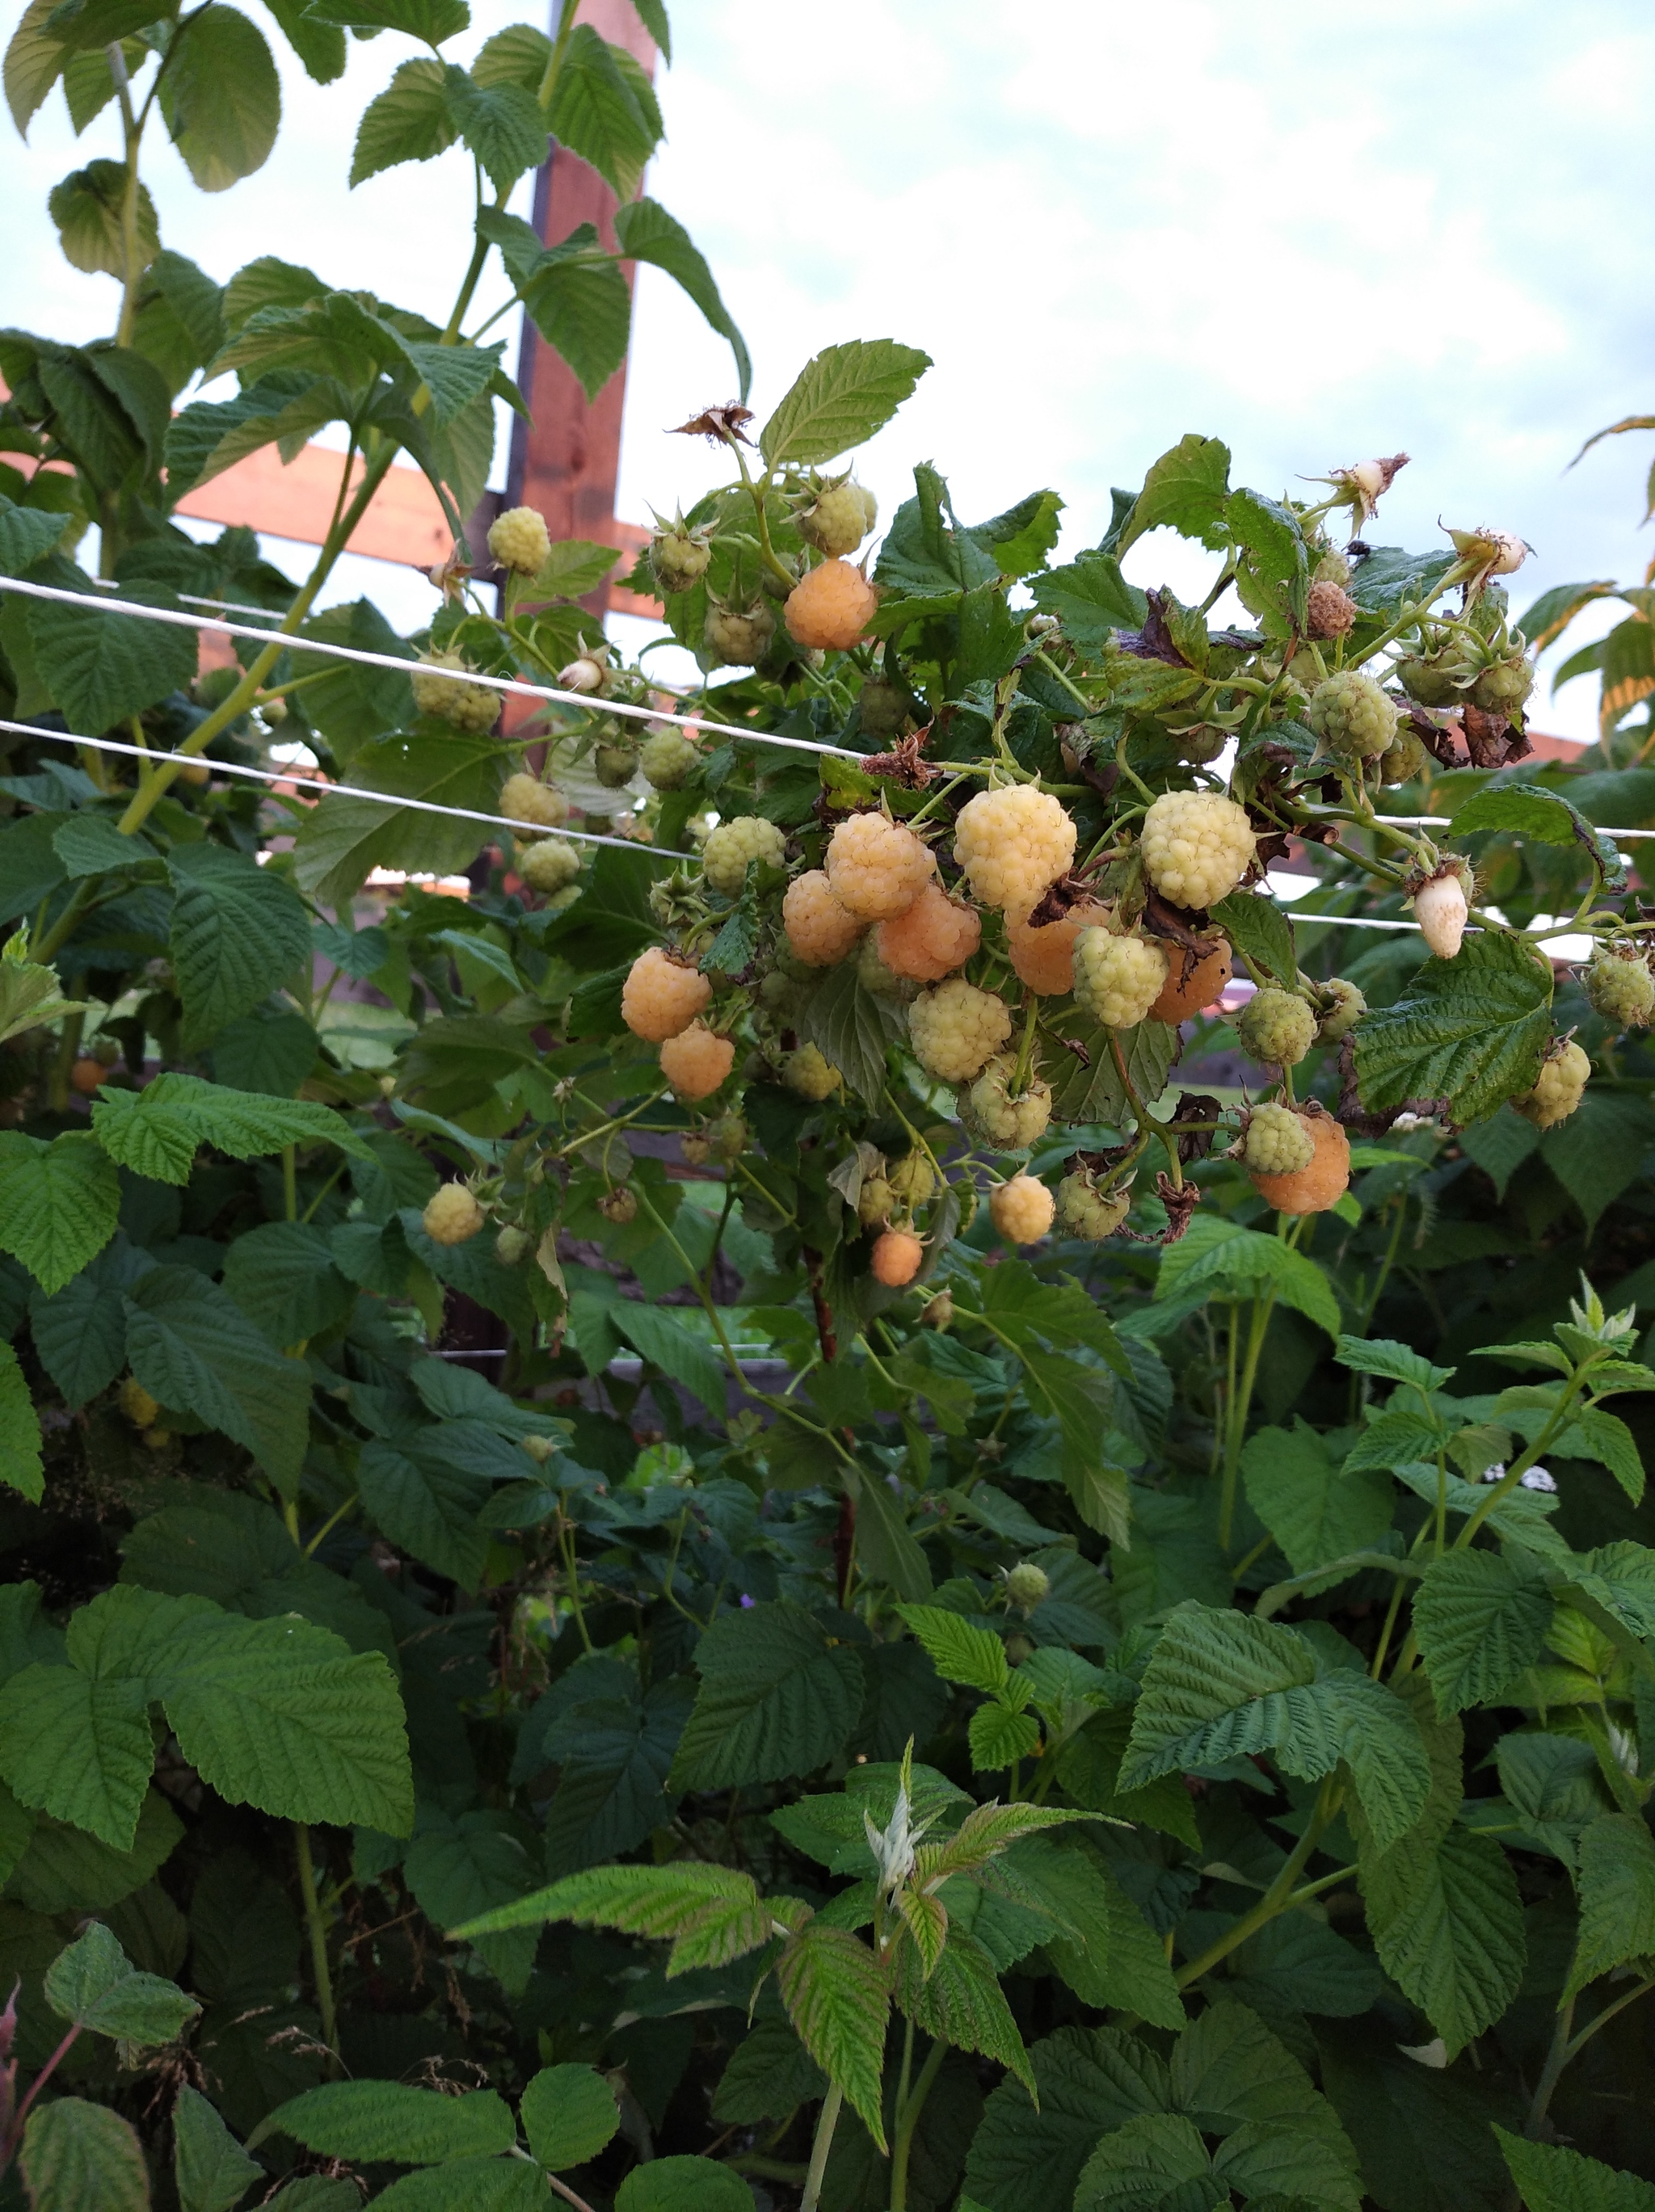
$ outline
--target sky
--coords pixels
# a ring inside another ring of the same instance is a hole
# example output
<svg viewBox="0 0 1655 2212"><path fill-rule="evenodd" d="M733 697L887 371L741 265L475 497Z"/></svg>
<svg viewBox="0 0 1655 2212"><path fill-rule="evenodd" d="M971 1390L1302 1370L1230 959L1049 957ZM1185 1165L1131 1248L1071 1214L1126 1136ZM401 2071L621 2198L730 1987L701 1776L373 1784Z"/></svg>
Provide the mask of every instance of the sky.
<svg viewBox="0 0 1655 2212"><path fill-rule="evenodd" d="M1272 493L1371 453L1411 453L1368 538L1431 548L1445 524L1514 530L1536 549L1512 594L1518 611L1552 583L1599 577L1640 583L1655 538L1640 522L1655 434L1608 441L1568 468L1585 438L1624 414L1655 410L1650 306L1655 217L1646 125L1655 88L1655 15L1640 0L1399 0L1358 16L1311 0L1165 0L1152 11L1112 0L840 0L830 12L786 0L678 0L673 66L658 80L669 134L647 187L691 229L751 344L761 416L821 344L885 336L925 349L936 365L860 465L888 516L919 459L936 461L968 521L1050 483L1067 500L1062 555L1098 540L1110 495L1188 430L1225 438L1238 480ZM201 196L163 142L147 161L165 241L220 276L269 251L443 319L470 242L468 167L459 152L345 189L356 114L411 47L387 35L357 46L338 85L314 88L283 51L283 132L265 169L224 195ZM634 520L705 489L717 464L706 446L662 434L733 386L728 350L663 276L639 277L618 507ZM56 94L22 143L0 139L0 204L7 209L3 320L76 338L108 329L115 287L64 264L43 204L51 185L81 161L116 151L107 115L76 144ZM423 580L378 562L350 562L337 596L369 589L406 625L432 605ZM1189 594L1208 558L1158 533L1134 550L1131 573ZM1591 735L1596 684L1536 698L1536 726ZM523 11L480 0L457 58ZM1599 612L1571 647L1615 617Z"/></svg>

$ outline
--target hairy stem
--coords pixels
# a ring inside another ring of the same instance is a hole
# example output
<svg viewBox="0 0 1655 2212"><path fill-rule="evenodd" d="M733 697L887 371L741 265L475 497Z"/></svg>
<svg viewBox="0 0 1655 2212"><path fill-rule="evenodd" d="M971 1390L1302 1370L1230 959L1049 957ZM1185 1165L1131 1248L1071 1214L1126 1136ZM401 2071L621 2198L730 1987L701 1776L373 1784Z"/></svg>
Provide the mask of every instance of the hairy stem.
<svg viewBox="0 0 1655 2212"><path fill-rule="evenodd" d="M843 2100L843 2092L837 2083L831 2084L824 2100L815 2133L799 2212L818 2212L826 2165Z"/></svg>
<svg viewBox="0 0 1655 2212"><path fill-rule="evenodd" d="M1180 1990L1191 1986L1270 1920L1276 1917L1292 1903L1299 1876L1336 1814L1341 1793L1331 1778L1323 1783L1315 1808L1303 1836L1256 1905L1220 1938L1176 1977Z"/></svg>
<svg viewBox="0 0 1655 2212"><path fill-rule="evenodd" d="M296 1822L293 1825L301 1904L308 1936L323 2041L329 2053L328 2074L336 2079L341 2071L338 2053L337 2014L328 1954L326 1926L318 1899L309 1831L306 1824Z"/></svg>
<svg viewBox="0 0 1655 2212"><path fill-rule="evenodd" d="M940 2070L948 2046L938 2039L933 2045L910 2095L898 2102L896 2133L893 2143L889 2199L890 2212L907 2212L908 2173L913 2142L927 2098Z"/></svg>

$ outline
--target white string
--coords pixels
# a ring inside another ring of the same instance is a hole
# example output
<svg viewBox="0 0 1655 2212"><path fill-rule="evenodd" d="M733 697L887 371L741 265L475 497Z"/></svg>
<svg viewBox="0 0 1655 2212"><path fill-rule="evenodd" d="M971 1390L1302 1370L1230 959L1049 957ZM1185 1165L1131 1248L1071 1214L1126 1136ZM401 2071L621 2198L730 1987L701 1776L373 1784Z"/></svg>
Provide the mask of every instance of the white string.
<svg viewBox="0 0 1655 2212"><path fill-rule="evenodd" d="M573 830L545 830L542 826L483 812L335 783L288 770L277 772L175 751L160 752L130 743L85 737L0 718L0 731L45 738L102 751L133 757L150 764L173 761L190 767L208 767L212 773L237 776L269 784L313 789L322 795L364 799L378 804L505 828L522 837L532 831L670 859L696 862L697 855L642 844L640 841Z"/></svg>
<svg viewBox="0 0 1655 2212"><path fill-rule="evenodd" d="M343 646L209 617L199 617L120 599L98 599L85 592L27 582L17 578L0 577L0 592L16 592L38 599L99 609L195 630L204 629L269 643L278 637L284 647L409 675L417 674L488 688L505 695L545 700L593 712L683 727L687 730L858 761L867 757L849 748L723 724L698 716L677 714L559 689Z"/></svg>
<svg viewBox="0 0 1655 2212"><path fill-rule="evenodd" d="M1375 815L1372 818L1378 823L1389 826L1432 826L1451 827L1451 817L1427 815L1400 817ZM1608 838L1640 839L1655 837L1655 829L1601 828L1593 824L1597 835Z"/></svg>
<svg viewBox="0 0 1655 2212"><path fill-rule="evenodd" d="M262 618L272 623L279 623L287 617L291 607L277 610L226 600L222 599L179 592L175 595L183 605L220 610L223 613L238 613ZM122 587L116 579L94 578L89 580L96 591L106 593L119 592Z"/></svg>

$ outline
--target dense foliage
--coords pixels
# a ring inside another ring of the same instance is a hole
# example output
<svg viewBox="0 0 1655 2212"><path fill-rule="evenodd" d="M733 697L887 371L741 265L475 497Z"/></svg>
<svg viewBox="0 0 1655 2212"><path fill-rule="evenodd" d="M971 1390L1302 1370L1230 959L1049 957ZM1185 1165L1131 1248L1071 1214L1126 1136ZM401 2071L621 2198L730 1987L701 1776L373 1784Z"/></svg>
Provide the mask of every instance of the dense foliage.
<svg viewBox="0 0 1655 2212"><path fill-rule="evenodd" d="M464 143L478 184L477 249L446 329L267 258L220 286L157 240L137 164L153 111L210 190L262 161L278 119L263 34L228 5L145 21L154 0L33 0L5 65L20 127L59 81L78 128L115 103L125 143L52 196L69 257L122 285L109 344L1 333L0 677L5 725L0 963L0 2202L45 2212L582 2206L636 2212L1437 2208L1605 2212L1655 2203L1646 1995L1655 1986L1655 1595L1638 1310L1655 1308L1649 927L1606 826L1655 823L1632 643L1603 650L1604 739L1583 771L1528 759L1529 650L1603 587L1566 586L1514 623L1504 593L1522 542L1482 529L1419 555L1372 542L1397 455L1274 498L1232 484L1223 445L1188 436L1117 502L1104 543L1059 566L1055 492L967 527L929 465L862 565L876 514L845 459L897 410L927 362L885 341L837 346L810 363L761 428L739 404L691 416L722 481L660 529L636 579L716 684L683 695L608 648L582 605L616 559L517 510L438 574L429 629L405 639L367 602L312 614L368 486L406 452L463 520L488 474L500 353L465 327L491 250L538 328L595 389L625 349L624 282L593 236L547 250L502 208L552 133L632 193L660 127L642 73L575 21L501 33L460 70L461 0L341 0L270 10L313 76L338 74L346 29L423 41L365 113L351 179ZM210 469L337 420L350 445L335 531L297 586L236 530L202 546L169 510ZM265 607L271 631L203 673L196 629L103 610L76 546L94 525L100 574L128 605ZM631 199L618 243L671 269L745 360L700 257L663 210ZM1165 527L1214 556L1201 606L1130 583L1123 560ZM313 804L234 777L296 742L355 792ZM360 896L373 869L471 872L471 896ZM500 679L557 693L502 735ZM1263 883L1281 860L1317 884L1287 909ZM1567 929L1597 949L1565 966L1539 949Z"/></svg>

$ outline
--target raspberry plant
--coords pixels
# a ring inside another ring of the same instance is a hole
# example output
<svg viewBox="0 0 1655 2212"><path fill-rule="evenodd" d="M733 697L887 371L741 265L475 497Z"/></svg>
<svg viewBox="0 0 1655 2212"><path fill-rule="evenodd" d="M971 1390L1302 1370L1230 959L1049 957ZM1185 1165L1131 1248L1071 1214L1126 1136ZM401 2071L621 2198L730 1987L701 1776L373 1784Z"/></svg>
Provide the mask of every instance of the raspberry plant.
<svg viewBox="0 0 1655 2212"><path fill-rule="evenodd" d="M417 39L363 118L352 175L464 147L481 211L444 328L265 257L221 285L155 237L139 164L156 117L210 188L257 164L276 125L263 33L228 6L155 21L33 0L6 68L20 125L60 79L77 125L119 118L121 145L52 195L70 258L121 287L107 344L0 337L7 450L0 532L1 588L0 1056L0 1942L17 1994L0 2015L0 2202L52 2212L571 2204L599 2212L1026 2212L1027 2206L1621 2207L1649 2195L1655 1583L1638 1314L1654 1306L1650 922L1599 829L1651 816L1631 639L1603 648L1607 736L1581 774L1527 759L1530 655L1589 592L1511 613L1521 540L1478 529L1421 554L1381 544L1375 513L1403 456L1337 469L1277 497L1238 486L1217 439L1186 437L1122 495L1102 542L1060 562L1055 491L967 526L928 465L885 529L851 465L928 364L887 340L830 347L758 423L743 350L700 256L638 185L659 122L642 74L567 9L450 64L461 1L350 0L274 17L313 76L338 73L347 28ZM742 398L686 414L710 488L659 529L634 574L707 679L682 690L614 650L583 605L616 559L520 509L463 544L508 384L481 289L492 269L593 391L624 349L624 280L590 234L548 249L502 208L553 135L617 186L620 252L667 267L733 346ZM363 468L310 575L289 580L239 531L199 546L168 520L180 491L232 457L339 420ZM456 524L424 629L405 638L368 602L315 611L364 492L401 452L427 471ZM103 579L167 611L224 598L269 608L273 630L204 672L192 632L100 610L76 550L93 525ZM259 795L232 775L295 741L362 796ZM1213 557L1200 605L1129 580L1163 527ZM469 897L362 895L373 868L469 875ZM299 637L386 653L390 669L304 655ZM1269 890L1281 860L1316 885L1289 910ZM507 710L490 677L557 690Z"/></svg>

